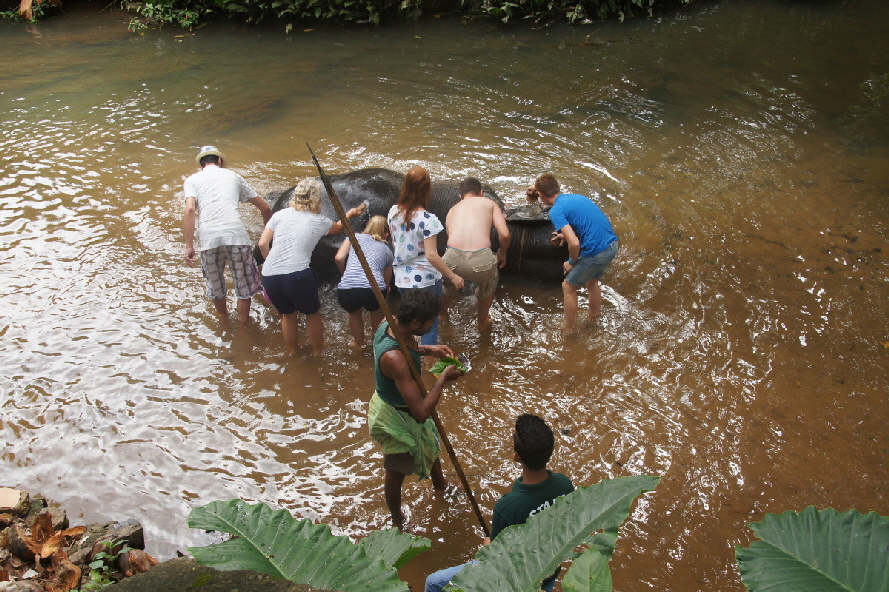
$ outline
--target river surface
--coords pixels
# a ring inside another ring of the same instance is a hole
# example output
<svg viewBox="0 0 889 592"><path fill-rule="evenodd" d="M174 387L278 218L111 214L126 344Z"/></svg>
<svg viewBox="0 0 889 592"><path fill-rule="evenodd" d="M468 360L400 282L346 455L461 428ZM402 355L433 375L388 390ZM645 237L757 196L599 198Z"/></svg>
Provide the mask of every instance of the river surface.
<svg viewBox="0 0 889 592"><path fill-rule="evenodd" d="M889 4L878 0L803 2L737 0L705 3L649 19L544 28L461 22L447 15L401 26L338 27L214 24L193 34L170 28L135 34L125 28L130 14L69 3L65 16L32 26L0 22L0 438L0 485L23 487L63 503L75 523L137 518L145 525L148 551L162 560L210 540L185 524L190 509L221 498L263 501L357 538L387 525L378 449L365 432L365 405L372 391L371 355L349 350L347 322L331 287L321 289L328 349L319 361L303 346L292 356L282 344L278 314L256 300L247 328L218 321L203 294L201 271L183 266L182 185L200 145L216 143L259 193L268 194L313 173L306 141L331 174L379 165L403 172L420 163L438 180L476 175L495 189L507 205L521 205L523 188L541 172L553 171L565 189L590 195L612 219L622 250L604 281L603 318L571 339L561 336L561 288L504 276L492 310L494 330L481 338L474 328L471 296L452 305L441 339L471 357L474 371L448 388L439 412L486 516L517 474L508 439L516 414L536 412L558 431L552 467L585 486L607 477L645 473L664 477L656 490L640 499L623 530L612 564L616 590L741 591L733 545L750 543L749 521L811 505L889 514L887 491L889 360L889 165ZM401 571L416 590L429 571L463 561L474 552L481 533L468 502L436 498L427 482L408 481L404 498L412 522L434 547ZM261 232L261 220L249 206L243 213L253 238Z"/></svg>

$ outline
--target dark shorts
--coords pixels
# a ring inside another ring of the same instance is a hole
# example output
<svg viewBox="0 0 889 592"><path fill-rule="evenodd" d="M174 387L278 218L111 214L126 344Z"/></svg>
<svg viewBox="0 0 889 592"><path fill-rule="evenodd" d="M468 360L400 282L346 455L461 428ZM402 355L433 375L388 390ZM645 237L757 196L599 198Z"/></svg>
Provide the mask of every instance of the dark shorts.
<svg viewBox="0 0 889 592"><path fill-rule="evenodd" d="M317 276L311 268L287 274L263 276L263 283L268 297L280 314L290 314L298 312L308 315L317 313L320 309L320 301L318 295L318 287Z"/></svg>
<svg viewBox="0 0 889 592"><path fill-rule="evenodd" d="M370 288L351 288L349 289L337 289L337 295L338 301L342 308L348 313L352 313L364 310L369 312L379 310L380 306L372 289ZM386 296L386 291L383 291L383 295Z"/></svg>

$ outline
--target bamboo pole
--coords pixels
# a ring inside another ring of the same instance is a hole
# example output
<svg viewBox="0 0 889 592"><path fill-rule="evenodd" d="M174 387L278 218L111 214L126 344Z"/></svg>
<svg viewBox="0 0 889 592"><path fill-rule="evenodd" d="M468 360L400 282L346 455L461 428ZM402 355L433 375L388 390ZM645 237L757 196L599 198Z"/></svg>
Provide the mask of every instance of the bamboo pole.
<svg viewBox="0 0 889 592"><path fill-rule="evenodd" d="M376 298L390 327L395 328L396 324L386 301L373 275L372 271L360 246L342 205L333 187L308 143L307 144L313 161L317 168L323 184L356 253ZM443 443L453 464L478 520L486 537L490 537L490 531L483 516L460 463L449 440L436 410L433 410L431 415ZM406 361L412 377L420 390L421 395L425 398L427 393L419 371L411 361L411 357L407 345L399 332L393 329L393 334Z"/></svg>

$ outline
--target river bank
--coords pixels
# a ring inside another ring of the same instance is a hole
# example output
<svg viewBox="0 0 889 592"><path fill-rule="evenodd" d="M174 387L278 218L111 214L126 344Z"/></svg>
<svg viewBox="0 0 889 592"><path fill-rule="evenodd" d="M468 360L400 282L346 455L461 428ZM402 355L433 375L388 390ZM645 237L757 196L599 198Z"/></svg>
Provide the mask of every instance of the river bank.
<svg viewBox="0 0 889 592"><path fill-rule="evenodd" d="M317 589L246 570L220 571L198 564L189 557L178 557L160 563L144 552L145 538L142 526L135 520L71 526L66 512L61 506L43 496L0 485L0 592L62 592L98 589L98 582L109 583L105 588L123 592L188 592L199 588L205 592L324 592ZM99 552L114 556L101 567L95 567Z"/></svg>

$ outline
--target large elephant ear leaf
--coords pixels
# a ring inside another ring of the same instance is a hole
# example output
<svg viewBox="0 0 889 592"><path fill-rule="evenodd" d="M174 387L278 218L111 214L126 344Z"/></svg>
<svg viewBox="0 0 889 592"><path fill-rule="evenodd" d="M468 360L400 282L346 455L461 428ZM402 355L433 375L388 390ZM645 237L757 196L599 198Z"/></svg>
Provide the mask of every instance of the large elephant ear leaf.
<svg viewBox="0 0 889 592"><path fill-rule="evenodd" d="M612 578L608 563L611 558L591 547L574 560L562 582L562 588L564 592L612 592Z"/></svg>
<svg viewBox="0 0 889 592"><path fill-rule="evenodd" d="M760 540L752 542L748 548L736 546L736 557L743 582L750 592L768 591L785 592L830 592L834 591L885 592L889 589L889 518L880 516L875 513L862 514L854 510L840 513L833 509L818 510L810 506L798 513L789 511L779 515L767 514L763 520L749 525Z"/></svg>
<svg viewBox="0 0 889 592"><path fill-rule="evenodd" d="M397 529L392 528L381 531L374 531L359 542L369 557L381 559L387 567L393 567L397 570L404 566L410 559L432 547L429 539L412 535L403 534Z"/></svg>
<svg viewBox="0 0 889 592"><path fill-rule="evenodd" d="M541 582L555 571L564 560L576 556L573 549L582 544L593 545L589 552L597 553L607 560L613 547L617 528L628 516L634 500L642 493L653 490L659 481L659 477L640 475L613 479L606 479L590 487L579 487L573 492L557 499L551 507L530 517L525 524L511 526L503 530L490 545L481 548L476 556L477 564L470 564L453 577L451 590L467 592L524 592L539 591ZM594 532L605 529L604 536L591 536Z"/></svg>
<svg viewBox="0 0 889 592"><path fill-rule="evenodd" d="M315 525L309 520L295 520L287 510L274 510L262 503L251 505L241 500L212 502L192 510L187 521L190 527L224 532L234 535L232 539L212 546L188 548L198 562L222 570L250 570L278 577L317 588L350 592L407 592L410 588L398 579L397 571L387 566L379 559L371 559L360 546L343 537L334 536L326 524Z"/></svg>

